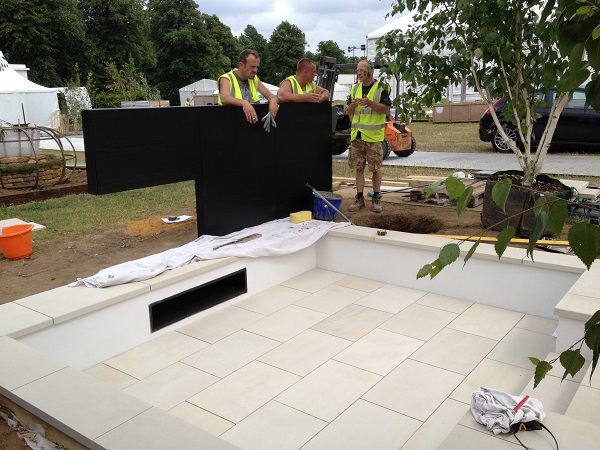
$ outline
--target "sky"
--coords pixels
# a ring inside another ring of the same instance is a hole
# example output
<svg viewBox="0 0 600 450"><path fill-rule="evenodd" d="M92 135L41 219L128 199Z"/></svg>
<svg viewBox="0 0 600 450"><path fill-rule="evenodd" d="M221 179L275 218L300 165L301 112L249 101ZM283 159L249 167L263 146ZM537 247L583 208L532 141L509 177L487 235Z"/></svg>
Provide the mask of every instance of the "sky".
<svg viewBox="0 0 600 450"><path fill-rule="evenodd" d="M354 56L363 56L360 45L366 43L366 35L398 17L386 18L386 14L391 12L392 0L223 0L196 0L202 13L218 16L221 22L230 28L234 36L239 37L248 24L253 25L262 36L268 41L275 28L284 20L299 27L304 33L308 44L306 50L316 53L319 41L334 40L348 57L353 55L347 52L349 46L359 47L354 52Z"/></svg>

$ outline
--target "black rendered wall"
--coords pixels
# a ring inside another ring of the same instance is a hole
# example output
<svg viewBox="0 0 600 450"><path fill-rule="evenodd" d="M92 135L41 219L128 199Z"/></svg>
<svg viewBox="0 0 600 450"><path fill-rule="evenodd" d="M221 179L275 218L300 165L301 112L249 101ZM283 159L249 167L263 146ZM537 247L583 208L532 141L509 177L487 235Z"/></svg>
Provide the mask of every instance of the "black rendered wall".
<svg viewBox="0 0 600 450"><path fill-rule="evenodd" d="M228 106L176 107L84 110L82 114L89 193L99 195L195 179L198 234L222 235L271 220L288 216L292 212L312 209L312 195L305 183L311 184L317 190L331 190L331 103L321 104L281 104L276 120L278 126L266 134L260 122L251 125L246 121L241 108ZM256 105L259 118L268 112L266 105Z"/></svg>

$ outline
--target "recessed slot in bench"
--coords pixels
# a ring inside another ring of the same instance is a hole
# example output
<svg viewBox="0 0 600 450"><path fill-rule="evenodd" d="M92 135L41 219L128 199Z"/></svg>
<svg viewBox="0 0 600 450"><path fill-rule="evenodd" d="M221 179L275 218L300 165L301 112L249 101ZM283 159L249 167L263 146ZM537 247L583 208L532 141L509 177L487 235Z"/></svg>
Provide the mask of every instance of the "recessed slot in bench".
<svg viewBox="0 0 600 450"><path fill-rule="evenodd" d="M188 317L199 312L243 294L247 292L247 279L246 268L224 276L194 288L151 304L149 306L151 332L154 332Z"/></svg>

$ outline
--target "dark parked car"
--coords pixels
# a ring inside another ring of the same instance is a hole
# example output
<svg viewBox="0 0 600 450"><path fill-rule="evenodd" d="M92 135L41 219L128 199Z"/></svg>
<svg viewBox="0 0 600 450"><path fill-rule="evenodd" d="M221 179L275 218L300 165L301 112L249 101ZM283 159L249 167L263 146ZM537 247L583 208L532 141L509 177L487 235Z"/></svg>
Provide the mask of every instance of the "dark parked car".
<svg viewBox="0 0 600 450"><path fill-rule="evenodd" d="M585 99L585 89L575 89L572 97L562 111L553 136L551 149L561 148L574 150L595 149L600 150L600 114L590 107L584 109ZM511 152L510 148L503 140L500 134L498 133L489 109L482 116L479 123L479 136L482 141L491 142L494 149L499 152ZM532 146L536 147L548 121L552 103L556 95L556 91L552 90L545 94L546 107L535 109L542 116L536 120L533 129ZM516 140L518 147L523 147L512 124L507 122L502 116L502 110L506 102L506 98L502 97L493 104L498 114L500 121L508 136Z"/></svg>

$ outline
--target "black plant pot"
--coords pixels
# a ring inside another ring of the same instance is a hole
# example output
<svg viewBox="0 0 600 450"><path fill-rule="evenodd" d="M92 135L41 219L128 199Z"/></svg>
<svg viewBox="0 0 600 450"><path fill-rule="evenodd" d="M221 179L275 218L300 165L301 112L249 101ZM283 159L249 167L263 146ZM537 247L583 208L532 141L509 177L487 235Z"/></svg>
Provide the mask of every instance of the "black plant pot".
<svg viewBox="0 0 600 450"><path fill-rule="evenodd" d="M484 196L481 217L482 223L485 227L493 230L500 231L510 225L516 229L516 235L525 239L530 236L535 218L532 208L536 200L542 195L550 195L564 199L569 200L571 196L571 189L557 179L541 174L536 177L536 181L551 184L562 189L558 192L532 192L514 188L511 189L505 207L505 212L496 205L492 198L492 190L497 181L504 175L523 176L523 171L510 170L497 172L491 175L487 181ZM546 228L541 236L550 236L554 233Z"/></svg>

